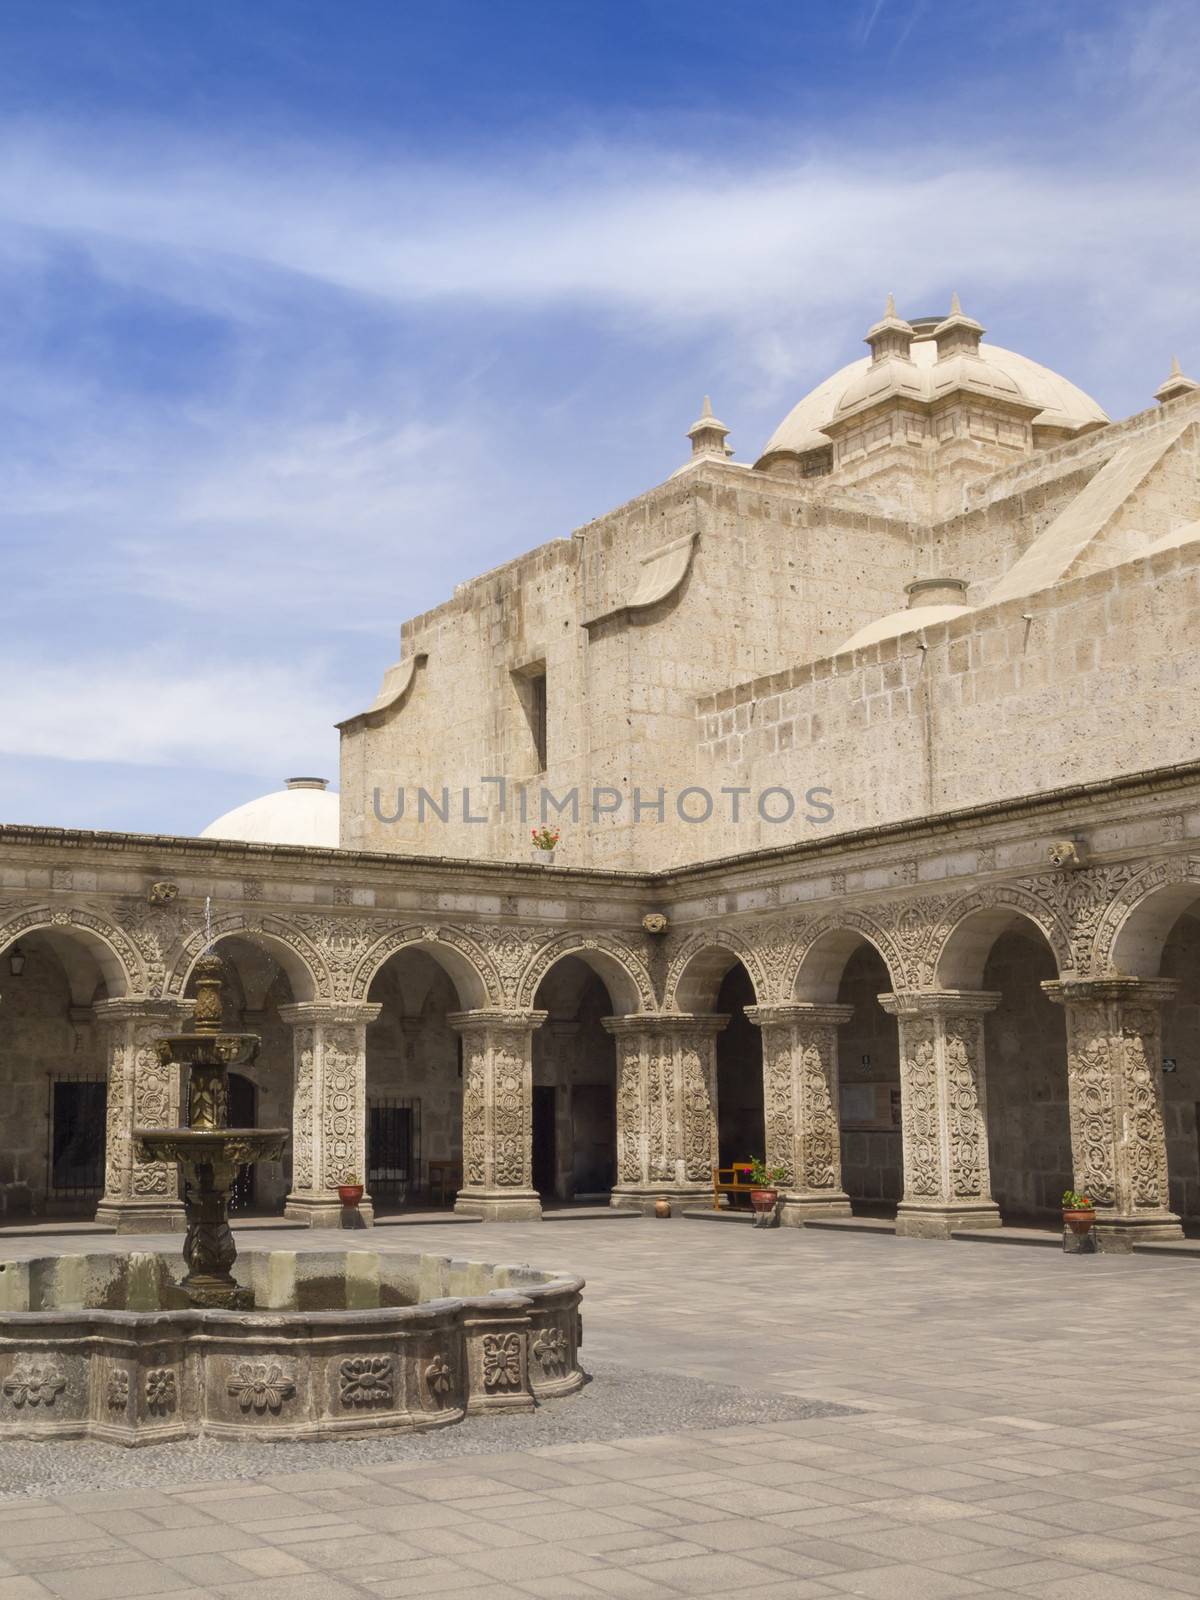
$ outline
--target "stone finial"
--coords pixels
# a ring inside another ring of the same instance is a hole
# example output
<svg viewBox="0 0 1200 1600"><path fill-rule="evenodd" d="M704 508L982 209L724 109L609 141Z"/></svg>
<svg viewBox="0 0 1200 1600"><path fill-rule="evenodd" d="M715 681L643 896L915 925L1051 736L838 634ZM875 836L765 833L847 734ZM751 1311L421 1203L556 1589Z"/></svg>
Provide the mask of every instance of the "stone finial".
<svg viewBox="0 0 1200 1600"><path fill-rule="evenodd" d="M877 362L889 356L910 359L910 351L914 334L912 326L897 314L894 293L888 292L883 317L868 330L864 340L871 348L873 361Z"/></svg>
<svg viewBox="0 0 1200 1600"><path fill-rule="evenodd" d="M1200 388L1200 384L1183 374L1177 355L1173 356L1169 375L1154 393L1155 399L1161 404L1182 396Z"/></svg>
<svg viewBox="0 0 1200 1600"><path fill-rule="evenodd" d="M935 327L933 334L937 349L939 361L958 355L976 353L985 330L979 322L963 313L958 293L953 292L949 315Z"/></svg>
<svg viewBox="0 0 1200 1600"><path fill-rule="evenodd" d="M713 413L710 397L705 395L700 417L688 430L687 437L691 440L693 458L703 456L724 459L734 454L725 443L729 430Z"/></svg>

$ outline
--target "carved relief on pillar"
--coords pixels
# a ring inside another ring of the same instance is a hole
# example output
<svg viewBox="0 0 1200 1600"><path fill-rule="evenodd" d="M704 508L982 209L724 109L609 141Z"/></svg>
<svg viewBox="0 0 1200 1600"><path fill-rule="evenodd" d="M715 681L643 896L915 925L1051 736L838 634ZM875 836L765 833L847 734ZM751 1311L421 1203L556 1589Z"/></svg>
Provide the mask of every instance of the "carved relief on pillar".
<svg viewBox="0 0 1200 1600"><path fill-rule="evenodd" d="M716 1160L715 1036L728 1022L725 1016L674 1013L650 1015L638 1014L603 1019L604 1028L617 1037L617 1116L618 1180L612 1204L648 1208L659 1195L691 1200L711 1191L711 1169Z"/></svg>
<svg viewBox="0 0 1200 1600"><path fill-rule="evenodd" d="M279 1008L280 1020L292 1024L294 1071L292 1155L292 1187L285 1206L285 1214L316 1226L337 1225L341 1220L341 1208L336 1189L352 1178L366 1184L366 1028L380 1014L379 1004L360 1002L303 1002ZM370 1197L365 1194L358 1210L365 1222L374 1220Z"/></svg>
<svg viewBox="0 0 1200 1600"><path fill-rule="evenodd" d="M641 1180L643 1167L642 1148L643 1069L642 1054L638 1039L623 1039L619 1043L617 1063L618 1084L617 1091L617 1145L619 1183L636 1184Z"/></svg>
<svg viewBox="0 0 1200 1600"><path fill-rule="evenodd" d="M942 1194L940 1151L939 1106L934 1023L930 1018L906 1018L900 1022L900 1065L903 1153L906 1196L936 1198Z"/></svg>
<svg viewBox="0 0 1200 1600"><path fill-rule="evenodd" d="M106 1103L105 1193L97 1210L97 1219L125 1232L181 1228L184 1221L176 1164L137 1161L133 1146L133 1128L173 1126L180 1121L180 1069L160 1060L155 1044L159 1037L180 1030L191 1011L190 1003L119 998L97 1002L92 1012L107 1038L108 1076Z"/></svg>
<svg viewBox="0 0 1200 1600"><path fill-rule="evenodd" d="M496 1218L535 1218L541 1215L539 1198L532 1185L532 1035L546 1021L546 1011L511 1012L484 1009L450 1015L448 1022L463 1035L464 1072L463 1093L464 1182L455 1209L467 1214Z"/></svg>
<svg viewBox="0 0 1200 1600"><path fill-rule="evenodd" d="M945 1018L944 1028L946 1116L951 1192L956 1199L981 1198L990 1193L989 1170L982 1076L984 1055L982 1018L953 1013Z"/></svg>
<svg viewBox="0 0 1200 1600"><path fill-rule="evenodd" d="M679 1073L682 1120L682 1151L685 1177L693 1183L711 1182L712 1167L718 1162L715 1081L715 1040L712 1034L697 1033L684 1035L679 1042Z"/></svg>
<svg viewBox="0 0 1200 1600"><path fill-rule="evenodd" d="M1179 1220L1169 1211L1169 1178L1162 1102L1161 1061L1161 1006L1173 997L1176 987L1172 981L1116 977L1048 982L1042 986L1049 997L1067 1010L1069 1093L1075 1188L1090 1195L1101 1209L1098 1226L1126 1238L1179 1236Z"/></svg>
<svg viewBox="0 0 1200 1600"><path fill-rule="evenodd" d="M945 1238L956 1227L998 1226L1000 1213L991 1197L987 1139L983 1016L998 1003L999 994L981 991L938 991L880 995L881 1006L898 1019L904 1178L904 1195L897 1216L897 1232Z"/></svg>
<svg viewBox="0 0 1200 1600"><path fill-rule="evenodd" d="M842 1190L838 1091L837 1028L852 1016L852 1006L796 1002L772 1006L746 1007L746 1016L763 1030L764 1110L767 1165L787 1173L781 1216L785 1222L802 1222L805 1216L847 1212L849 1204Z"/></svg>

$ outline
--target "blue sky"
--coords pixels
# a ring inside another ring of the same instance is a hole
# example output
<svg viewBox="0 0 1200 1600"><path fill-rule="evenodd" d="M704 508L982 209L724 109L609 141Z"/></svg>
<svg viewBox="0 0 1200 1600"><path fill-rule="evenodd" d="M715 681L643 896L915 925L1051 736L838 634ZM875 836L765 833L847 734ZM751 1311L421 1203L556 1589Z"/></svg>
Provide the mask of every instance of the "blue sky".
<svg viewBox="0 0 1200 1600"><path fill-rule="evenodd" d="M8 0L0 10L0 622L0 815L4 820L187 833L294 772L337 774L334 721L368 704L397 651L400 621L447 596L455 583L582 523L663 479L686 455L685 431L709 391L741 459L752 459L782 414L828 371L854 357L888 290L914 315L945 307L953 287L997 341L1058 367L1117 416L1146 407L1174 352L1200 378L1197 279L1200 7L1003 0L726 1L256 0L253 5L180 0Z"/></svg>

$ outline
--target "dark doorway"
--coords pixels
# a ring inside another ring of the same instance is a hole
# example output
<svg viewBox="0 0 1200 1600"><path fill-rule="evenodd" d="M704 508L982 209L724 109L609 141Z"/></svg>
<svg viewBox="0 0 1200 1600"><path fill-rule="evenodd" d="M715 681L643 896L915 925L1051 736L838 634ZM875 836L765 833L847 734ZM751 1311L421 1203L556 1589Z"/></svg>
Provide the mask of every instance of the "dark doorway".
<svg viewBox="0 0 1200 1600"><path fill-rule="evenodd" d="M726 976L719 991L716 1010L731 1017L725 1029L716 1036L719 1158L722 1167L764 1156L765 1140L761 1031L745 1016L744 1007L755 1003L754 988L745 967L737 962Z"/></svg>
<svg viewBox="0 0 1200 1600"><path fill-rule="evenodd" d="M557 1091L554 1086L535 1086L533 1090L532 1121L532 1184L541 1196L553 1196L556 1191L556 1127Z"/></svg>
<svg viewBox="0 0 1200 1600"><path fill-rule="evenodd" d="M573 1191L575 1195L607 1193L611 1191L615 1178L615 1111L613 1087L605 1083L580 1083L572 1090L572 1112L574 1139Z"/></svg>
<svg viewBox="0 0 1200 1600"><path fill-rule="evenodd" d="M230 1073L228 1077L228 1125L235 1128L252 1128L256 1126L257 1108L257 1091L253 1082L241 1074ZM250 1164L239 1167L231 1188L229 1206L230 1211L246 1210L254 1204L254 1169Z"/></svg>
<svg viewBox="0 0 1200 1600"><path fill-rule="evenodd" d="M368 1108L367 1145L367 1186L374 1202L403 1205L413 1198L420 1168L420 1100L405 1098L389 1098L371 1101Z"/></svg>
<svg viewBox="0 0 1200 1600"><path fill-rule="evenodd" d="M86 1199L99 1194L103 1187L103 1173L107 1086L103 1080L73 1080L59 1079L52 1082L51 1131L51 1187L56 1198Z"/></svg>

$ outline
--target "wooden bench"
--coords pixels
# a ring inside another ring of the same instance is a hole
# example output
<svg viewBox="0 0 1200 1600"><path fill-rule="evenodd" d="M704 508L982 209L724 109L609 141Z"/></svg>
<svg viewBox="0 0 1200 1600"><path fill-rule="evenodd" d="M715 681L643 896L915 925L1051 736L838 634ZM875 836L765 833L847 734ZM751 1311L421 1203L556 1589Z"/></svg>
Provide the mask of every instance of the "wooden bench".
<svg viewBox="0 0 1200 1600"><path fill-rule="evenodd" d="M720 1197L723 1192L735 1197L743 1194L748 1196L752 1190L760 1186L750 1181L751 1162L735 1163L728 1167L716 1167L712 1168L713 1188L713 1209L720 1209Z"/></svg>

